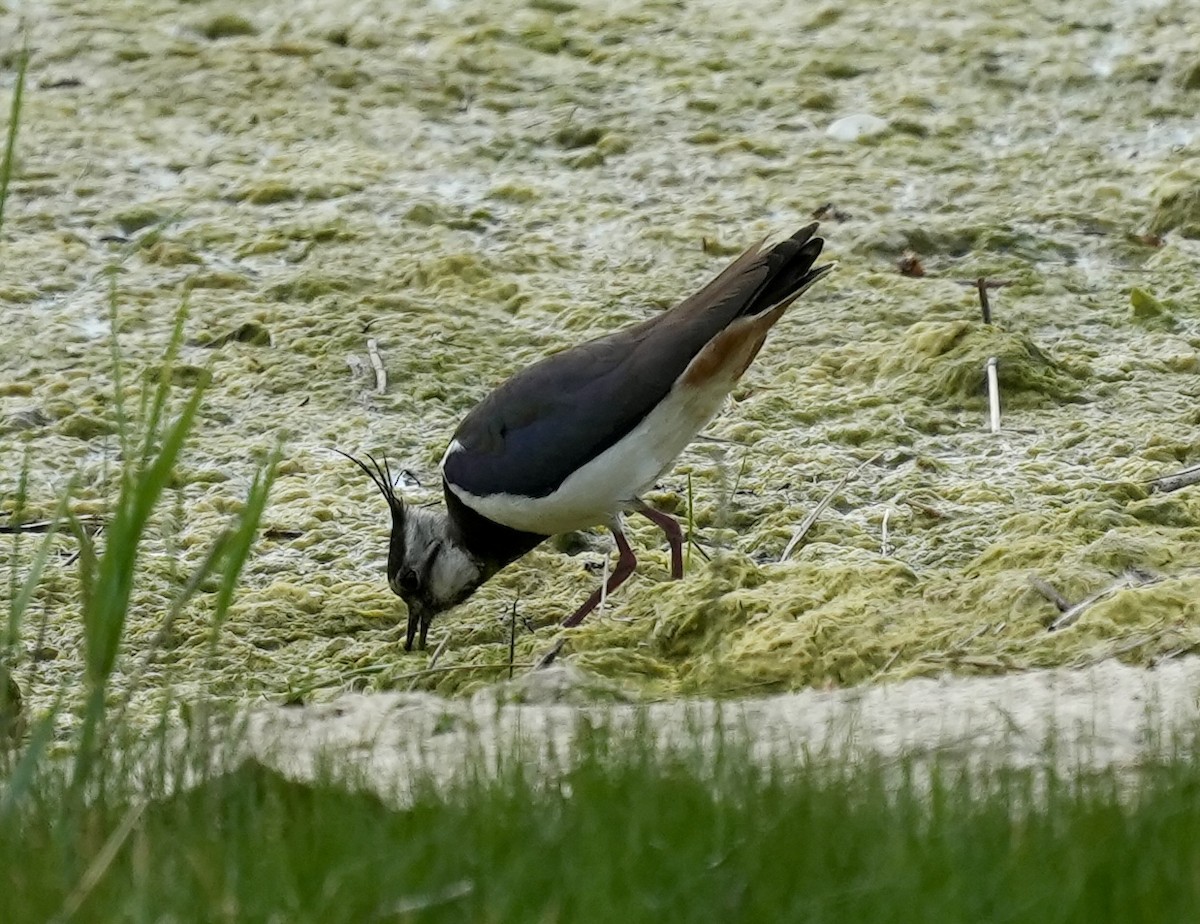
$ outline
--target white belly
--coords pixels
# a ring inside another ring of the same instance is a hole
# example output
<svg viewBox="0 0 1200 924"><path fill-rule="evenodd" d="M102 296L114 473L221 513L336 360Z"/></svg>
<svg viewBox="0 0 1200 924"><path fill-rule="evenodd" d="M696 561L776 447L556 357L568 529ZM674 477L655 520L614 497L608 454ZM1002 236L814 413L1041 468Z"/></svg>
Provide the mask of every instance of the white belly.
<svg viewBox="0 0 1200 924"><path fill-rule="evenodd" d="M600 525L612 525L622 508L650 487L671 466L686 446L719 410L735 379L720 376L699 388L676 388L629 434L567 478L554 493L536 499L503 494L480 497L451 484L450 489L469 506L487 518L514 529L549 535ZM456 441L447 449L446 458L462 447Z"/></svg>

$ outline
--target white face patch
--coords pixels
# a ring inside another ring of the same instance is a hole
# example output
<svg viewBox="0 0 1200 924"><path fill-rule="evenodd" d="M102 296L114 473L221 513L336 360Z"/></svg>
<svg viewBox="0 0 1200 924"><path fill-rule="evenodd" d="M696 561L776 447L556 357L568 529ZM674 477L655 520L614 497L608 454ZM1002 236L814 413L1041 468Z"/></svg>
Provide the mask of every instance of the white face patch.
<svg viewBox="0 0 1200 924"><path fill-rule="evenodd" d="M427 574L427 594L438 608L448 607L459 601L465 593L478 586L482 578L482 572L469 557L457 546L445 544L440 547L430 564Z"/></svg>
<svg viewBox="0 0 1200 924"><path fill-rule="evenodd" d="M405 513L405 555L404 566L412 570L420 579L420 586L415 596L419 597L437 612L462 600L482 582L482 571L464 550L451 539L448 528L449 524L444 512L408 506Z"/></svg>

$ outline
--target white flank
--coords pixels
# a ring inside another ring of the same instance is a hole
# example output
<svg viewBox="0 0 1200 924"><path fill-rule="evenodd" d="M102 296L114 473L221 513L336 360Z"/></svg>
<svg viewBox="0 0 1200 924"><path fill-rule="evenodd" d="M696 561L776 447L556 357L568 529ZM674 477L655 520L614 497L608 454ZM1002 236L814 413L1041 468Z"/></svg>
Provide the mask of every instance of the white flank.
<svg viewBox="0 0 1200 924"><path fill-rule="evenodd" d="M514 529L549 535L600 525L611 526L622 508L650 487L667 471L690 441L715 416L736 381L734 370L741 370L745 357L737 354L715 377L699 386L680 387L678 383L667 396L646 418L622 439L568 477L556 491L544 497L531 498L507 494L477 496L454 485L449 486L463 502L487 518ZM455 442L449 448L444 459L462 447ZM692 363L702 362L707 347Z"/></svg>

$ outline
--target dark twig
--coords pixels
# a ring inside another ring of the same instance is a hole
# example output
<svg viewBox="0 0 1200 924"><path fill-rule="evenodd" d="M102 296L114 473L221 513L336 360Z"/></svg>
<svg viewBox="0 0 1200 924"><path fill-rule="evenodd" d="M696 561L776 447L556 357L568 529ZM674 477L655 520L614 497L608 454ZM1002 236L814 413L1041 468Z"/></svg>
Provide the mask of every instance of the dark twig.
<svg viewBox="0 0 1200 924"><path fill-rule="evenodd" d="M981 276L974 279L965 280L961 279L955 281L959 284L970 286L977 290L981 307L984 323L988 325L992 324L991 308L987 290L1000 288L1010 284L1011 280L991 280L986 277Z"/></svg>
<svg viewBox="0 0 1200 924"><path fill-rule="evenodd" d="M852 216L848 213L836 207L837 206L831 201L820 206L811 213L811 217L820 221L848 221Z"/></svg>
<svg viewBox="0 0 1200 924"><path fill-rule="evenodd" d="M46 520L25 523L13 522L0 524L0 533L42 533L47 532L62 525L66 521ZM93 523L103 523L102 517L95 515L82 515L75 518L82 525L87 525Z"/></svg>
<svg viewBox="0 0 1200 924"><path fill-rule="evenodd" d="M65 558L62 563L62 567L69 567L75 563L80 557L82 549L78 547ZM100 535L104 528L104 524L100 523L90 534L93 539Z"/></svg>
<svg viewBox="0 0 1200 924"><path fill-rule="evenodd" d="M565 639L559 639L535 664L533 669L538 670L546 668L553 664L565 645Z"/></svg>
<svg viewBox="0 0 1200 924"><path fill-rule="evenodd" d="M980 276L975 282L978 293L982 312L983 323L989 325L992 323L991 310L987 292L988 286L986 277Z"/></svg>

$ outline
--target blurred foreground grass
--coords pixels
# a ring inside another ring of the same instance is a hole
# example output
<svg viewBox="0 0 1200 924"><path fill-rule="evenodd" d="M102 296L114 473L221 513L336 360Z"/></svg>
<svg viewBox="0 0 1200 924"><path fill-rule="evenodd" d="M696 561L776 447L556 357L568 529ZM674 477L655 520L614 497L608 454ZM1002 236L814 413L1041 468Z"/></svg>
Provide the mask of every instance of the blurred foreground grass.
<svg viewBox="0 0 1200 924"><path fill-rule="evenodd" d="M62 813L65 777L45 777L6 821L0 845L0 921L349 921L678 921L1067 922L1192 920L1200 893L1200 764L1182 756L1141 770L1133 781L1108 773L1064 779L1037 771L970 773L943 766L929 775L894 766L818 764L762 770L735 747L708 754L653 755L635 738L612 740L601 731L591 735L567 772L553 781L531 778L516 760L496 778L480 775L447 793L428 788L402 811L333 784L300 785L252 763L190 789L149 799L110 788L72 815Z"/></svg>

